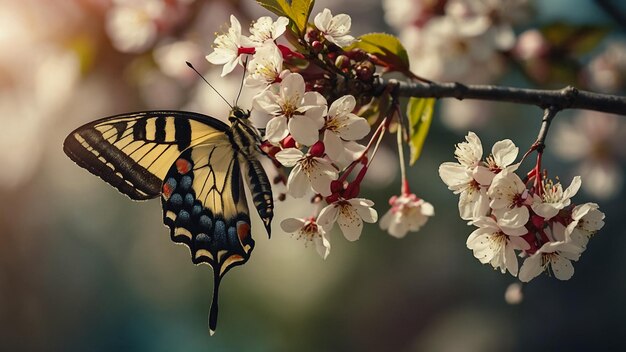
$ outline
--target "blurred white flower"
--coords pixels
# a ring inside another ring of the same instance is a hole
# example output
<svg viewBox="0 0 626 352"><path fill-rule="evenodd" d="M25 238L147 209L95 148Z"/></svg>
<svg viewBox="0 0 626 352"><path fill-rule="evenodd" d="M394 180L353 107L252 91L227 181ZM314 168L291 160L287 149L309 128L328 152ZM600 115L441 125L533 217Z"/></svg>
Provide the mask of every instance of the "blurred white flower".
<svg viewBox="0 0 626 352"><path fill-rule="evenodd" d="M599 206L594 203L586 203L575 207L574 207L571 214L572 222L567 225L566 234L571 240L573 242L582 248L585 249L591 237L604 226L604 220L605 214L599 210Z"/></svg>
<svg viewBox="0 0 626 352"><path fill-rule="evenodd" d="M589 63L586 69L587 77L592 88L603 92L614 93L618 92L620 89L624 89L626 85L626 41L616 41L609 43L605 50L593 58Z"/></svg>
<svg viewBox="0 0 626 352"><path fill-rule="evenodd" d="M568 206L571 202L570 198L574 196L578 191L581 185L581 180L580 176L575 176L568 188L564 192L559 181L555 184L551 181L544 182L542 195L540 196L536 194L533 195L533 202L531 206L532 210L538 215L542 217L547 221L558 214L560 210Z"/></svg>
<svg viewBox="0 0 626 352"><path fill-rule="evenodd" d="M249 74L246 78L245 82L246 86L253 87L259 86L264 87L277 81L282 71L283 58L279 49L273 41L269 41L256 48L256 51L251 61L249 62L248 67Z"/></svg>
<svg viewBox="0 0 626 352"><path fill-rule="evenodd" d="M422 77L442 81L459 81L475 83L489 83L502 72L503 61L498 52L496 44L491 37L485 34L485 21L480 18L457 18L450 16L440 16L429 20L423 28L410 27L401 33L401 40L405 45L411 59L411 70Z"/></svg>
<svg viewBox="0 0 626 352"><path fill-rule="evenodd" d="M341 14L334 16L327 7L323 11L315 16L314 21L315 26L320 30L325 39L340 47L344 47L353 43L357 40L353 36L349 35L351 24L351 17L345 14Z"/></svg>
<svg viewBox="0 0 626 352"><path fill-rule="evenodd" d="M484 126L489 119L495 115L494 112L495 105L493 102L477 100L442 99L440 105L441 121L448 127L456 131L465 131L478 128Z"/></svg>
<svg viewBox="0 0 626 352"><path fill-rule="evenodd" d="M197 79L197 77L193 71L185 64L186 61L191 62L198 62L203 56L199 45L194 42L186 40L178 40L173 42L161 43L157 47L153 52L153 57L159 68L162 72L172 78L181 80L185 78L190 78Z"/></svg>
<svg viewBox="0 0 626 352"><path fill-rule="evenodd" d="M434 216L434 207L429 203L418 197L414 194L402 195L398 196L393 196L389 202L391 206L390 210L382 217L379 224L382 230L386 230L391 235L397 238L404 238L409 231L416 232L426 223L429 217Z"/></svg>
<svg viewBox="0 0 626 352"><path fill-rule="evenodd" d="M166 5L164 1L138 0L136 1L116 1L107 14L106 23L106 30L115 48L123 52L138 53L144 51L154 44L158 33L157 18L162 15Z"/></svg>
<svg viewBox="0 0 626 352"><path fill-rule="evenodd" d="M349 152L346 146L347 142L359 140L366 136L370 132L370 127L366 119L352 113L356 105L356 101L353 95L345 95L332 103L328 111L324 126L324 137L323 139L327 154L332 160L337 161L341 160L344 153Z"/></svg>
<svg viewBox="0 0 626 352"><path fill-rule="evenodd" d="M513 305L519 304L523 301L523 297L522 284L518 282L514 282L508 286L505 292L505 300L508 304Z"/></svg>
<svg viewBox="0 0 626 352"><path fill-rule="evenodd" d="M233 71L238 64L242 66L242 54L251 54L254 52L253 48L254 44L250 39L241 33L241 25L234 15L230 16L231 25L227 33L221 34L216 37L214 41L214 51L205 57L211 63L215 65L224 65L222 72L222 77Z"/></svg>
<svg viewBox="0 0 626 352"><path fill-rule="evenodd" d="M521 250L530 248L528 243L518 236L526 235L527 231L523 226L507 233L503 231L493 218L482 216L471 223L479 228L471 233L466 242L467 247L473 251L475 257L483 264L490 263L494 269L498 269L504 274L507 270L515 277L518 272L518 263L514 249Z"/></svg>
<svg viewBox="0 0 626 352"><path fill-rule="evenodd" d="M298 143L308 146L318 141L319 137L319 131L324 125L324 116L327 110L326 101L322 95L317 92L305 92L305 83L303 77L296 73L288 73L283 78L280 84L262 92L253 99L253 108L272 116L266 127L266 138L273 143L277 143L290 134Z"/></svg>
<svg viewBox="0 0 626 352"><path fill-rule="evenodd" d="M353 198L348 200L342 199L336 201L322 209L318 217L318 224L327 231L331 230L335 222L337 222L342 232L347 240L352 241L358 240L361 234L363 226L363 221L370 223L375 223L378 219L378 215L375 209L371 208L374 204L371 200L360 198Z"/></svg>
<svg viewBox="0 0 626 352"><path fill-rule="evenodd" d="M382 4L385 15L384 17L386 22L391 26L398 30L400 30L407 26L418 25L423 24L428 18L434 14L440 6L442 2L441 0L383 0Z"/></svg>
<svg viewBox="0 0 626 352"><path fill-rule="evenodd" d="M586 180L581 189L597 198L608 199L619 195L623 184L623 168L621 164L626 160L626 149L622 146L626 138L626 125L620 116L590 111L581 111L574 117L572 122L560 121L554 126L554 143L551 143L551 149L558 156L568 161L579 161L578 165L573 172Z"/></svg>
<svg viewBox="0 0 626 352"><path fill-rule="evenodd" d="M281 16L274 22L271 17L267 16L263 16L255 21L250 29L250 40L258 45L261 45L268 41L274 41L284 33L289 22L288 18Z"/></svg>
<svg viewBox="0 0 626 352"><path fill-rule="evenodd" d="M297 148L288 148L278 152L275 157L282 165L293 168L290 173L287 184L289 194L296 198L303 197L310 188L323 196L329 196L331 193L330 183L337 178L339 174L330 161L318 155L305 154Z"/></svg>
<svg viewBox="0 0 626 352"><path fill-rule="evenodd" d="M305 247L311 242L313 242L319 255L324 259L326 259L330 252L331 246L329 240L327 239L325 230L317 224L314 218L303 219L297 218L288 218L279 223L283 231L294 234L300 239L305 239Z"/></svg>
<svg viewBox="0 0 626 352"><path fill-rule="evenodd" d="M578 261L583 248L571 242L562 241L546 242L537 252L525 259L519 273L519 279L523 282L528 282L549 268L556 278L560 280L568 280L573 276L574 270L571 261Z"/></svg>

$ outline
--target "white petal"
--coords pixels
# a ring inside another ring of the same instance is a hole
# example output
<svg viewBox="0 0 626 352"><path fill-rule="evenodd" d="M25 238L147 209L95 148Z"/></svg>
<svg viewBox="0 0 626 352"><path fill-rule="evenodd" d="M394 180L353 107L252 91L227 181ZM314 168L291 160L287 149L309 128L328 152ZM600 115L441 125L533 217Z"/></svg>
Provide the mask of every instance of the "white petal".
<svg viewBox="0 0 626 352"><path fill-rule="evenodd" d="M517 228L522 227L526 225L529 219L529 212L527 207L523 206L505 210L507 209L502 209L494 210L494 215L495 213L497 219L497 223L502 227L513 228Z"/></svg>
<svg viewBox="0 0 626 352"><path fill-rule="evenodd" d="M354 241L358 240L362 232L363 222L361 218L353 207L348 205L341 206L341 210L337 219L337 222L344 235L346 239L350 241Z"/></svg>
<svg viewBox="0 0 626 352"><path fill-rule="evenodd" d="M296 148L288 148L280 151L276 153L275 158L284 166L288 167L292 167L304 156L303 152Z"/></svg>
<svg viewBox="0 0 626 352"><path fill-rule="evenodd" d="M568 199L572 197L577 193L581 186L581 177L579 176L575 176L572 181L569 187L564 191L563 195L563 199Z"/></svg>
<svg viewBox="0 0 626 352"><path fill-rule="evenodd" d="M439 166L439 175L442 180L452 191L454 187L472 182L471 176L467 172L467 168L457 163L449 162L445 162Z"/></svg>
<svg viewBox="0 0 626 352"><path fill-rule="evenodd" d="M331 105L328 112L329 117L333 118L339 116L345 115L352 112L356 105L356 101L353 95L345 95L334 101Z"/></svg>
<svg viewBox="0 0 626 352"><path fill-rule="evenodd" d="M555 277L560 280L568 280L572 277L574 273L574 269L572 263L568 260L559 256L555 256L551 261L551 267Z"/></svg>
<svg viewBox="0 0 626 352"><path fill-rule="evenodd" d="M332 166L328 164L329 165L317 164L308 176L311 185L314 191L320 194L325 197L331 195L331 190L330 185L333 180L337 178L336 172Z"/></svg>
<svg viewBox="0 0 626 352"><path fill-rule="evenodd" d="M317 124L312 120L306 117L301 115L293 116L289 121L288 126L289 131L297 142L304 145L309 146L315 143L319 140L319 131L317 128Z"/></svg>
<svg viewBox="0 0 626 352"><path fill-rule="evenodd" d="M507 270L514 276L517 276L518 272L518 264L519 266L514 250L512 246L507 245L505 249L505 262Z"/></svg>
<svg viewBox="0 0 626 352"><path fill-rule="evenodd" d="M308 190L310 185L309 181L300 164L297 164L291 171L289 176L287 185L288 189L288 193L295 198L299 198L303 197Z"/></svg>
<svg viewBox="0 0 626 352"><path fill-rule="evenodd" d="M541 266L541 259L542 255L539 253L526 258L519 272L519 280L523 282L528 282L543 272L545 268Z"/></svg>
<svg viewBox="0 0 626 352"><path fill-rule="evenodd" d="M283 116L273 117L267 124L266 127L266 133L265 137L272 143L277 143L286 137L289 133L287 122L287 118Z"/></svg>
<svg viewBox="0 0 626 352"><path fill-rule="evenodd" d="M547 220L551 219L559 213L560 207L556 207L561 204L543 203L539 197L535 195L533 198L537 201L531 205L532 210L538 215L542 217Z"/></svg>
<svg viewBox="0 0 626 352"><path fill-rule="evenodd" d="M517 157L519 150L515 145L510 139L506 139L495 143L492 149L492 154L497 165L502 168L506 167L513 163Z"/></svg>
<svg viewBox="0 0 626 352"><path fill-rule="evenodd" d="M303 78L300 74L296 73L292 73L285 76L280 85L280 96L283 101L287 102L287 101L291 102L300 103L300 100L303 98L305 90L305 83Z"/></svg>
<svg viewBox="0 0 626 352"><path fill-rule="evenodd" d="M358 214L363 220L364 221L370 223L375 223L378 219L378 214L376 210L372 208L367 206L353 205Z"/></svg>
<svg viewBox="0 0 626 352"><path fill-rule="evenodd" d="M334 203L329 205L322 209L317 219L317 224L322 227L325 231L329 231L333 225L336 221L339 214L339 207Z"/></svg>
<svg viewBox="0 0 626 352"><path fill-rule="evenodd" d="M293 218L287 218L280 223L280 225L283 231L287 233L294 233L300 230L303 226L305 222L301 219Z"/></svg>
<svg viewBox="0 0 626 352"><path fill-rule="evenodd" d="M340 160L344 150L343 142L341 140L336 134L329 130L324 130L324 141L325 151L329 158L335 161Z"/></svg>
<svg viewBox="0 0 626 352"><path fill-rule="evenodd" d="M365 118L360 117L353 114L351 114L345 118L343 122L345 125L340 128L338 132L343 139L348 140L359 140L365 137L370 131L370 126Z"/></svg>
<svg viewBox="0 0 626 352"><path fill-rule="evenodd" d="M324 259L326 259L330 252L331 247L330 243L323 233L321 236L314 239L315 244L317 253Z"/></svg>
<svg viewBox="0 0 626 352"><path fill-rule="evenodd" d="M315 26L322 31L326 31L327 30L332 18L332 14L330 10L326 7L323 11L315 16L314 21Z"/></svg>

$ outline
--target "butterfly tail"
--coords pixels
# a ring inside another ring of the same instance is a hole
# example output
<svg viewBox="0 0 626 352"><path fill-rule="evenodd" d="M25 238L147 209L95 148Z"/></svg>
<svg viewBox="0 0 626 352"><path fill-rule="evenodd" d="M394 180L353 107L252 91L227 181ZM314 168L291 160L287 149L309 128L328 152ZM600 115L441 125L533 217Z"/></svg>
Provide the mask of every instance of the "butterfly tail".
<svg viewBox="0 0 626 352"><path fill-rule="evenodd" d="M210 336L213 336L215 332L217 324L218 306L218 300L219 286L221 281L221 277L218 270L214 270L214 282L212 300L208 321L209 328L209 332Z"/></svg>

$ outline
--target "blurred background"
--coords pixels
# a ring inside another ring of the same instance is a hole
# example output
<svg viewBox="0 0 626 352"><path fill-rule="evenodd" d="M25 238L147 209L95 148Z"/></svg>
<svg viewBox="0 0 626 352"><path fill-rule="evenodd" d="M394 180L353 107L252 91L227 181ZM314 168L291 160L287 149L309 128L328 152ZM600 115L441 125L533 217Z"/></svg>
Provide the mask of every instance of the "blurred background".
<svg viewBox="0 0 626 352"><path fill-rule="evenodd" d="M567 186L574 175L582 174L584 188L575 198L576 203L597 202L606 214L606 224L575 266L575 277L563 283L544 274L523 288L523 300L517 305L505 301L505 289L516 280L480 264L464 244L471 230L458 216L457 199L437 177L440 163L453 160L454 147L470 129L481 135L486 152L496 140L510 138L524 151L534 142L540 123L540 109L500 103L441 101L421 159L408 171L412 190L435 206L436 215L419 231L399 240L368 224L359 242L348 243L338 231L331 234L332 254L323 261L312 247L283 233L277 225L282 218L308 214L289 200L278 205L272 240L257 232L256 247L247 265L233 269L221 285L219 329L213 338L207 334L207 317L212 286L210 268L192 266L187 248L172 243L162 222L159 200L136 204L72 163L62 152L62 139L76 127L107 115L147 109L186 109L224 118L229 108L183 64L190 60L230 101L236 96L242 71L220 79L221 67L211 67L203 57L210 52L215 32L226 30L231 12L239 18L243 26L267 12L253 1L161 0L0 0L0 315L0 350L22 351L557 351L626 350L626 235L623 182L625 158L626 117L573 110L559 114L549 135L545 166ZM626 78L625 3L617 0L560 0L530 2L522 0L450 1L432 0L340 1L318 0L313 15L325 8L352 16L352 35L384 30L399 35L410 54L415 73L432 79L549 88L572 84L585 89L624 95ZM388 198L400 190L398 163L392 136L377 157L363 195L374 200L380 216L388 210ZM487 15L488 30L471 34L436 24L453 15L466 20ZM247 109L253 92L245 91L239 103Z"/></svg>

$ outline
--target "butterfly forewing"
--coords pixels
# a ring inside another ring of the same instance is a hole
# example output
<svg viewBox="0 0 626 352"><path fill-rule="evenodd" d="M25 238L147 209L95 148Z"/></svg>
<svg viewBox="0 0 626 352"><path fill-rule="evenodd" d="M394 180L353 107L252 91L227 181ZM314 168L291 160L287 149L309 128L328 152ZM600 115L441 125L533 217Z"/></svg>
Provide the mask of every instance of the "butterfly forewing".
<svg viewBox="0 0 626 352"><path fill-rule="evenodd" d="M133 199L142 200L157 197L160 193L163 180L171 165L181 152L190 146L200 143L230 144L225 133L229 127L220 121L196 113L175 111L154 111L119 115L105 118L83 126L72 132L64 141L64 150L69 157L79 165L102 179Z"/></svg>

